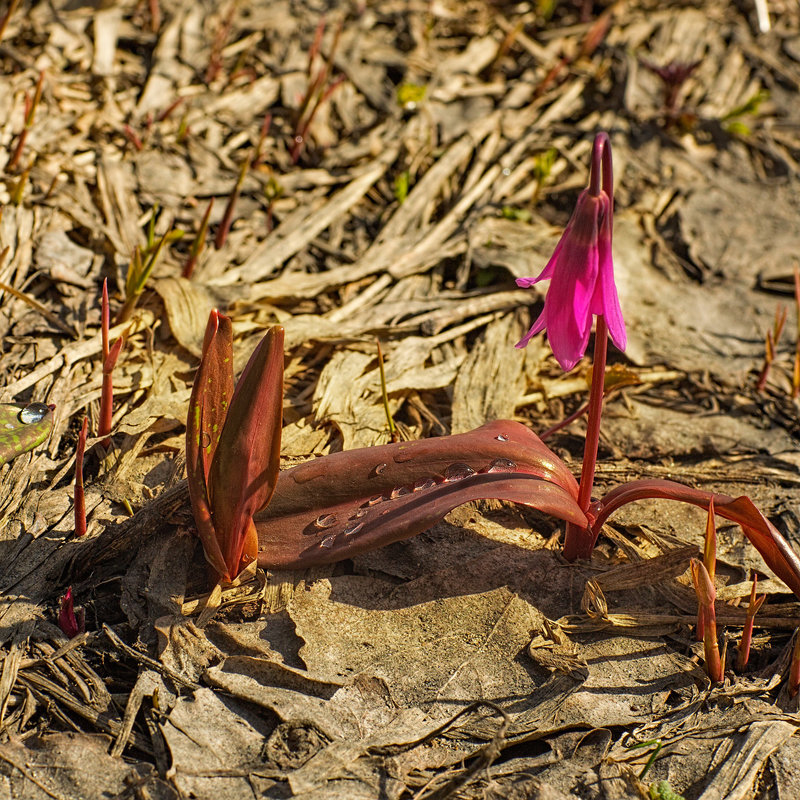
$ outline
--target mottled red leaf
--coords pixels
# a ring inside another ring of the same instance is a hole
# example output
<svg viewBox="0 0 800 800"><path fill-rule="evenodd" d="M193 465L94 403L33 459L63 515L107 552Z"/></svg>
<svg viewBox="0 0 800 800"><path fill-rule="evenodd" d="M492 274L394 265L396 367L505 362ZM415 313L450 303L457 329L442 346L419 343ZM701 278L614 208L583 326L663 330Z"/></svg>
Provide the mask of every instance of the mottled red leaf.
<svg viewBox="0 0 800 800"><path fill-rule="evenodd" d="M255 517L259 546L259 565L267 567L301 567L336 561L416 535L442 519L451 509L473 500L493 498L527 504L554 516L585 526L588 522L576 503L577 483L567 468L527 427L512 421L497 421L465 434L342 452L311 461L281 473L270 506Z"/></svg>

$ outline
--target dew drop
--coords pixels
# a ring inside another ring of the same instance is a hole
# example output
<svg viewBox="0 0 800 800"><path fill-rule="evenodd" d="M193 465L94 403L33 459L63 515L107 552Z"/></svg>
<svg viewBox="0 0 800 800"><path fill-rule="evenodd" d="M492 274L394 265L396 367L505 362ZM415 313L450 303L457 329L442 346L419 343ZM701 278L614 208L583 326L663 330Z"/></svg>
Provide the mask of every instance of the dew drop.
<svg viewBox="0 0 800 800"><path fill-rule="evenodd" d="M356 511L353 518L361 518L367 515L368 511L364 508L360 508L356 510Z"/></svg>
<svg viewBox="0 0 800 800"><path fill-rule="evenodd" d="M29 424L39 422L46 416L49 411L49 407L42 403L33 403L28 405L19 412L18 419L24 424Z"/></svg>
<svg viewBox="0 0 800 800"><path fill-rule="evenodd" d="M509 438L508 435L504 434L498 434L495 438L497 441L506 442L510 439Z"/></svg>
<svg viewBox="0 0 800 800"><path fill-rule="evenodd" d="M444 474L444 478L446 482L451 482L467 478L475 474L475 470L466 463L457 462L447 467Z"/></svg>
<svg viewBox="0 0 800 800"><path fill-rule="evenodd" d="M428 477L419 480L413 484L413 492L420 491L432 488L436 485L436 481L432 478Z"/></svg>
<svg viewBox="0 0 800 800"><path fill-rule="evenodd" d="M314 519L314 524L317 528L324 529L329 528L336 523L336 516L333 514L323 514Z"/></svg>
<svg viewBox="0 0 800 800"><path fill-rule="evenodd" d="M374 467L373 472L374 475L378 475L382 474L385 470L388 464L384 463L380 463Z"/></svg>
<svg viewBox="0 0 800 800"><path fill-rule="evenodd" d="M319 546L326 549L330 549L333 545L336 539L336 535L329 535L322 539Z"/></svg>
<svg viewBox="0 0 800 800"><path fill-rule="evenodd" d="M204 432L201 434L200 443L201 449L206 449L210 447L211 443L211 437L208 432Z"/></svg>
<svg viewBox="0 0 800 800"><path fill-rule="evenodd" d="M298 135L294 137L294 141L298 144L302 144L304 140L302 136L300 135Z"/></svg>
<svg viewBox="0 0 800 800"><path fill-rule="evenodd" d="M412 490L406 486L402 486L393 488L390 494L390 499L395 499L402 496L410 494Z"/></svg>
<svg viewBox="0 0 800 800"><path fill-rule="evenodd" d="M490 473L507 472L514 472L518 465L512 460L505 458L495 458L489 465L486 471Z"/></svg>
<svg viewBox="0 0 800 800"><path fill-rule="evenodd" d="M377 495L372 497L367 501L367 505L372 506L377 504L383 501L383 499L384 499L382 495Z"/></svg>
<svg viewBox="0 0 800 800"><path fill-rule="evenodd" d="M342 532L346 536L351 536L355 534L361 530L364 526L364 522L349 522L344 528Z"/></svg>

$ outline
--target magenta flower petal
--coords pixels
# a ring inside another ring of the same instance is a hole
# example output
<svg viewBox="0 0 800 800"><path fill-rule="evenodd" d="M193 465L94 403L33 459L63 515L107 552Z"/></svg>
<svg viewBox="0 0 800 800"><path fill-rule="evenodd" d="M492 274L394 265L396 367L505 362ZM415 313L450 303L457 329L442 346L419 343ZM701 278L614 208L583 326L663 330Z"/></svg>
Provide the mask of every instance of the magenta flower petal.
<svg viewBox="0 0 800 800"><path fill-rule="evenodd" d="M599 244L599 272L591 307L592 315L604 315L608 328L610 337L615 345L619 350L624 351L627 344L627 336L626 329L620 306L614 278L614 270L611 252L611 241L610 224L606 226L605 219L601 225ZM608 232L604 231L608 226Z"/></svg>
<svg viewBox="0 0 800 800"><path fill-rule="evenodd" d="M537 278L517 278L517 285L526 289L547 278L551 281L542 313L516 347L524 348L535 334L545 330L554 356L565 371L571 370L583 356L588 345L594 315L604 315L612 340L619 349L624 349L627 341L626 332L615 285L611 249L613 200L598 186L583 191L578 198L575 210L549 262Z"/></svg>

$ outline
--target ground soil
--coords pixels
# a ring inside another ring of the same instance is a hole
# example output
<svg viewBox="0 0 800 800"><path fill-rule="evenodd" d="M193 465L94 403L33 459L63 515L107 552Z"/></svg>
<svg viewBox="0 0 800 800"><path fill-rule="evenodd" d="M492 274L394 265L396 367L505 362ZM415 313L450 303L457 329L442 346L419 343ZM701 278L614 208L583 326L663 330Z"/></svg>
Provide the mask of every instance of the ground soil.
<svg viewBox="0 0 800 800"><path fill-rule="evenodd" d="M585 183L593 135L608 131L615 159L614 265L630 344L610 357L624 385L606 403L597 493L636 478L671 478L705 490L748 495L798 548L800 428L792 374L799 333L793 287L800 233L800 9L795 2L503 2L447 0L331 3L142 1L137 3L12 3L0 36L0 204L1 401L54 403L54 428L48 442L2 468L0 550L0 796L35 798L585 798L682 797L796 800L800 793L799 707L786 688L798 603L734 525L720 524L717 575L719 636L728 649L725 681L711 687L694 633L697 605L687 566L702 544L706 516L699 509L656 501L628 506L605 527L591 562L566 563L559 553L559 524L529 509L491 502L459 508L427 533L332 566L255 574L209 602L207 571L194 533L184 485L184 424L208 312L218 307L233 318L237 373L269 325L287 330L282 464L389 441L375 343L383 345L389 408L402 437L416 439L466 431L492 419L516 419L543 433L586 402L590 357L563 375L541 335L525 351L513 348L541 309L544 289L517 289L513 279L541 272ZM111 330L126 341L116 369L112 447L107 454L96 437L101 382L100 291L107 277L115 316L136 293L126 282L137 251L155 264L129 318ZM75 542L72 488L77 433L85 415L91 431L85 466L88 534ZM768 600L759 613L750 663L737 670L736 653L754 573ZM86 632L69 641L56 626L58 603L69 585L86 615ZM585 425L581 417L548 442L577 474ZM782 309L789 314L762 387L766 337ZM190 278L182 277L209 208L208 238Z"/></svg>

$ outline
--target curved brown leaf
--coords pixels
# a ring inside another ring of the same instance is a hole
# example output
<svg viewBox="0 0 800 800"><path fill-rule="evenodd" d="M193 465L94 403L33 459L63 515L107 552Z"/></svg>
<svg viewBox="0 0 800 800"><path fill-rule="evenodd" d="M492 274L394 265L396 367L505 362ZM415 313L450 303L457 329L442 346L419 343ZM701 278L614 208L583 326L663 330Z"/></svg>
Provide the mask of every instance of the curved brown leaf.
<svg viewBox="0 0 800 800"><path fill-rule="evenodd" d="M603 524L610 515L622 506L640 499L667 499L685 502L707 509L713 497L715 513L739 524L747 537L755 547L775 574L800 598L800 558L780 533L746 496L735 498L725 495L697 490L668 480L638 480L616 488L592 505L589 512L589 517L595 517L592 527L594 536L591 543L592 547Z"/></svg>
<svg viewBox="0 0 800 800"><path fill-rule="evenodd" d="M311 461L281 473L271 505L255 517L259 543L259 565L266 567L302 567L336 561L416 535L444 517L451 509L473 500L493 498L526 504L584 527L588 522L576 503L577 483L565 465L527 427L512 421L497 421L460 435L342 452Z"/></svg>

